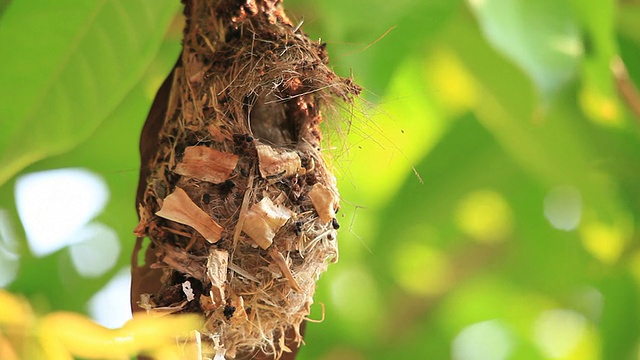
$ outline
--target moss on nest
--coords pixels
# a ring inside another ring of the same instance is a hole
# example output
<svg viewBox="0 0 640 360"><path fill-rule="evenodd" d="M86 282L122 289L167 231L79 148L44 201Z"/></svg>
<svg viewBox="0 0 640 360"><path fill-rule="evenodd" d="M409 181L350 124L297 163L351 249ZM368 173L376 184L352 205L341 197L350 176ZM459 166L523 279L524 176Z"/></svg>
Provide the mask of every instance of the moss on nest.
<svg viewBox="0 0 640 360"><path fill-rule="evenodd" d="M320 109L340 101L348 101L361 90L349 80L338 77L328 67L324 45L313 41L294 27L284 13L280 1L187 0L184 7L187 20L181 58L174 71L163 124L160 129L155 157L151 158L139 205L140 223L136 229L137 236L151 238L147 259L154 259L148 266L163 272L155 292L133 299L149 311L202 313L207 321L202 333L219 341L229 359L257 350L277 357L302 341L299 327L309 313L316 281L331 260L337 260L335 213L339 197L334 177L327 167L321 152ZM285 340L285 334L294 334L294 341Z"/></svg>

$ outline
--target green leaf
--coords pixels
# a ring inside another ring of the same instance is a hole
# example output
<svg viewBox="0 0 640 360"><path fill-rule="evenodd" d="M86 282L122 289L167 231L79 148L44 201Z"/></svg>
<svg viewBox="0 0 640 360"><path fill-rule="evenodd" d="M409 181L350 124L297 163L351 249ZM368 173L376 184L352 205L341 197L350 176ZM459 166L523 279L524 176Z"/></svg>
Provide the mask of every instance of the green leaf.
<svg viewBox="0 0 640 360"><path fill-rule="evenodd" d="M596 0L588 2L576 0L571 0L570 3L580 23L585 41L585 54L582 66L582 87L579 96L582 109L589 118L604 125L619 125L622 119L618 95L612 70L612 61L618 52L615 39L615 5L613 0Z"/></svg>
<svg viewBox="0 0 640 360"><path fill-rule="evenodd" d="M605 300L602 315L600 327L600 333L603 342L602 349L602 359L633 359L637 358L637 347L638 335L640 327L640 316L637 305L640 300L640 295L638 292L637 282L626 272L618 269L603 279L600 289Z"/></svg>
<svg viewBox="0 0 640 360"><path fill-rule="evenodd" d="M486 38L499 50L525 70L532 79L546 100L563 85L574 77L582 54L582 46L580 38L578 24L566 3L562 1L547 0L469 0L472 9L477 17Z"/></svg>
<svg viewBox="0 0 640 360"><path fill-rule="evenodd" d="M0 94L3 94L0 107L3 132L0 137L0 185L27 166L47 157L68 151L87 138L124 98L140 78L158 50L165 31L175 15L179 4L172 0L139 0L129 1L109 0L82 2L70 0L52 1L39 0L12 2L3 17L0 27L0 48L7 49L0 60Z"/></svg>
<svg viewBox="0 0 640 360"><path fill-rule="evenodd" d="M97 173L102 176L108 185L110 194L106 207L96 220L103 223L116 231L120 240L121 248L120 256L114 268L98 278L85 278L76 273L70 262L67 248L41 259L36 259L29 255L24 242L20 271L15 282L9 287L30 297L44 296L52 309L61 310L84 311L88 299L120 269L129 266L131 251L135 237L132 232L136 222L135 194L139 171L139 159L138 146L140 131L156 90L172 68L180 50L180 43L178 38L173 37L165 40L140 81L126 94L125 98L86 140L82 142L73 150L57 156L52 156L28 167L26 171L39 171L69 167L81 167ZM11 181L0 188L0 205L4 197L8 200L13 197ZM40 280L45 270L50 279L43 287ZM18 217L14 209L11 214L17 223ZM63 286L64 281L71 283Z"/></svg>
<svg viewBox="0 0 640 360"><path fill-rule="evenodd" d="M621 192L608 184L608 174L595 166L604 159L592 144L594 140L587 135L589 124L575 105L575 89L568 89L562 92L546 112L534 112L532 108L531 95L522 81L522 76L512 72L509 76L496 76L498 67L503 74L508 66L499 56L491 53L473 31L461 22L452 33L456 41L449 41L481 86L478 92L483 95L476 110L477 116L510 156L538 180L546 190L558 185L572 185L580 191L584 204L582 224L586 226L602 223L619 230L621 247L615 251L614 258L620 255L620 251L631 238L627 227L629 210L621 200ZM592 246L589 251L598 252Z"/></svg>

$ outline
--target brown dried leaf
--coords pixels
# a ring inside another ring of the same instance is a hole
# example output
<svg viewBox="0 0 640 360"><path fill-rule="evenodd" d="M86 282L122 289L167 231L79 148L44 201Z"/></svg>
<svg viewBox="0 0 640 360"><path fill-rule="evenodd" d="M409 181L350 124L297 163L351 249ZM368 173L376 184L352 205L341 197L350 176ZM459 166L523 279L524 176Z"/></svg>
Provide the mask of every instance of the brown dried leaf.
<svg viewBox="0 0 640 360"><path fill-rule="evenodd" d="M264 197L261 201L253 205L247 212L243 226L243 231L253 239L261 248L266 249L271 245L274 237L277 232L295 213L281 204L274 204L269 197Z"/></svg>
<svg viewBox="0 0 640 360"><path fill-rule="evenodd" d="M214 249L210 251L207 264L207 274L212 285L211 290L211 294L213 302L213 306L217 308L225 303L225 283L227 279L227 274L229 254L226 250L220 250Z"/></svg>
<svg viewBox="0 0 640 360"><path fill-rule="evenodd" d="M223 182L229 178L238 161L238 156L230 153L221 152L212 148L205 146L190 146L185 149L183 160L176 167L174 172L180 175L192 177L200 180L218 184Z"/></svg>
<svg viewBox="0 0 640 360"><path fill-rule="evenodd" d="M164 199L161 210L155 213L160 217L190 226L200 233L205 239L211 243L216 243L220 238L223 228L218 224L204 211L194 203L183 189L176 187L175 191Z"/></svg>
<svg viewBox="0 0 640 360"><path fill-rule="evenodd" d="M277 176L282 176L287 177L298 173L302 170L301 159L297 153L288 151L277 151L268 145L262 144L256 144L256 149L259 161L259 170L262 177L267 178Z"/></svg>
<svg viewBox="0 0 640 360"><path fill-rule="evenodd" d="M324 185L320 183L316 183L313 187L309 193L309 197L310 197L316 211L317 212L322 223L326 224L331 221L335 218L335 214L336 198L335 193L331 189Z"/></svg>

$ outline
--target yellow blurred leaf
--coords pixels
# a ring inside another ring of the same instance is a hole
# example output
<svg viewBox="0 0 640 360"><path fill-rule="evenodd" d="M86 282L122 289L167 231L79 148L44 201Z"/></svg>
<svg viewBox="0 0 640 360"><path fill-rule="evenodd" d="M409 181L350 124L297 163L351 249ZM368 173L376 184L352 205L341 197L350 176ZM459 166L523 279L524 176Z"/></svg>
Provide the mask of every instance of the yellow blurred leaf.
<svg viewBox="0 0 640 360"><path fill-rule="evenodd" d="M33 314L28 303L22 299L4 290L0 289L0 326L11 326L28 327L33 318Z"/></svg>

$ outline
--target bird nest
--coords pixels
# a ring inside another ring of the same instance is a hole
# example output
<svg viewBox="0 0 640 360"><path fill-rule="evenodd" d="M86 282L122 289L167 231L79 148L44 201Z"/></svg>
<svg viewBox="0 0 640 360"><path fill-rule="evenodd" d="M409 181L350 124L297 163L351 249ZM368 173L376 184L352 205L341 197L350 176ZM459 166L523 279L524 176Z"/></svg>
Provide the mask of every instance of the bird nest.
<svg viewBox="0 0 640 360"><path fill-rule="evenodd" d="M135 233L141 238L148 236L155 261L149 266L162 272L159 288L136 299L140 306L152 312L195 312L204 314L205 324L200 333L218 342L229 359L256 351L279 356L301 341L300 325L309 314L317 278L338 255L336 237L339 196L335 180L323 157L321 130L321 108L349 100L361 90L351 80L338 77L328 67L324 44L312 41L289 21L277 0L235 1L211 0L185 0L186 25L181 58L174 71L163 124L159 131L157 151L150 163L143 194L138 204L140 221Z"/></svg>

